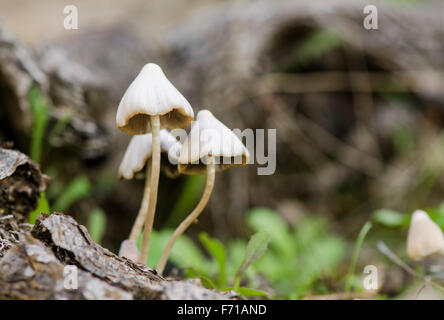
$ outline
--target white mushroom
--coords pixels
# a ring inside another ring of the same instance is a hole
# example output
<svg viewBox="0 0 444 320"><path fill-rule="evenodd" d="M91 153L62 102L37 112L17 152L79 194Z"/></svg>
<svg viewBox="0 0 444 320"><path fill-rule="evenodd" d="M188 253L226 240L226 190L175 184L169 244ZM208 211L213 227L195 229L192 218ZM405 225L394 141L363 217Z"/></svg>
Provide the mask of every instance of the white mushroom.
<svg viewBox="0 0 444 320"><path fill-rule="evenodd" d="M160 128L184 128L190 124L194 117L193 111L189 103L167 78L159 66L152 63L145 65L124 94L117 110L116 123L119 129L132 135L152 132L152 150L150 184L150 198L143 236L141 252L138 260L142 263L147 263L149 244L154 218L157 198L160 164Z"/></svg>
<svg viewBox="0 0 444 320"><path fill-rule="evenodd" d="M146 134L133 136L128 145L121 163L119 167L118 172L119 178L123 178L129 180L133 179L135 174L141 171L145 166L146 162L152 155L152 133Z"/></svg>
<svg viewBox="0 0 444 320"><path fill-rule="evenodd" d="M222 171L233 166L241 166L247 163L249 156L249 152L237 136L208 110L201 110L198 114L190 132L182 147L179 159L179 172L185 174L193 174L206 173L208 162L213 161L217 171Z"/></svg>
<svg viewBox="0 0 444 320"><path fill-rule="evenodd" d="M130 85L121 100L117 111L116 122L119 129L127 133L134 135L147 133L152 131L150 118L159 117L161 127L170 129L187 127L194 118L194 113L190 104L185 98L173 85L166 77L161 68L157 65L153 63L149 63L144 66L140 72Z"/></svg>
<svg viewBox="0 0 444 320"><path fill-rule="evenodd" d="M143 169L152 155L152 133L133 136L129 143L119 168L118 173L119 178L123 178L129 180L133 179L135 175ZM166 129L162 129L160 132L160 145L161 153L165 155L165 161L161 163L161 167L170 178L176 177L179 174L177 166L179 160L178 155L182 146L180 142ZM162 164L166 166L162 168Z"/></svg>
<svg viewBox="0 0 444 320"><path fill-rule="evenodd" d="M182 147L179 159L179 172L186 174L207 173L206 185L201 198L197 206L175 230L162 254L157 267L157 273L162 274L172 248L177 239L198 217L205 207L210 197L214 184L215 176L215 172L224 170L236 165L244 165L248 162L249 155L248 151L240 139L208 110L202 110L198 114L189 134Z"/></svg>
<svg viewBox="0 0 444 320"><path fill-rule="evenodd" d="M413 213L408 233L407 246L407 252L410 258L414 260L421 260L428 256L438 253L444 253L444 240L442 230L435 222L431 220L427 213L421 210L418 210Z"/></svg>

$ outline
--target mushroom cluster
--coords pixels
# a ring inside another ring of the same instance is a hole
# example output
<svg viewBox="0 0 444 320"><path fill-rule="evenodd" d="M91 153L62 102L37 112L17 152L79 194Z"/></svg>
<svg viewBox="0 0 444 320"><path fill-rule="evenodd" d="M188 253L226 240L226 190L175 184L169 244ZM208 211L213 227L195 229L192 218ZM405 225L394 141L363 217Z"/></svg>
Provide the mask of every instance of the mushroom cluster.
<svg viewBox="0 0 444 320"><path fill-rule="evenodd" d="M119 252L119 256L124 256L133 260L138 260L138 250L136 244L143 227L148 211L148 205L151 188L150 184L151 168L151 164L148 160L152 157L152 133L133 136L127 148L118 172L119 178L131 180L138 174L143 177L144 168L146 167L146 176L145 187L141 205L137 216L132 228L128 239L123 241ZM166 129L161 129L160 134L161 164L159 168L170 178L176 178L179 174L177 165L172 165L178 162L178 154L182 146L180 142Z"/></svg>
<svg viewBox="0 0 444 320"><path fill-rule="evenodd" d="M132 228L128 239L122 242L119 255L147 264L150 240L155 214L160 168L170 177L176 177L180 174L196 174L207 173L206 184L201 199L195 208L176 229L163 252L157 267L158 274L162 273L173 245L179 236L194 222L204 209L210 197L214 184L216 171L221 171L231 167L245 165L250 157L248 151L240 139L208 110L202 110L198 113L194 122L194 113L192 107L182 94L172 85L158 65L151 63L145 65L124 94L118 107L116 119L117 127L124 132L134 135L129 144L119 168L119 178L132 179L141 172L146 171L144 193L139 212ZM191 124L191 129L182 145L168 130L185 128ZM136 243L143 228L142 246L139 254Z"/></svg>

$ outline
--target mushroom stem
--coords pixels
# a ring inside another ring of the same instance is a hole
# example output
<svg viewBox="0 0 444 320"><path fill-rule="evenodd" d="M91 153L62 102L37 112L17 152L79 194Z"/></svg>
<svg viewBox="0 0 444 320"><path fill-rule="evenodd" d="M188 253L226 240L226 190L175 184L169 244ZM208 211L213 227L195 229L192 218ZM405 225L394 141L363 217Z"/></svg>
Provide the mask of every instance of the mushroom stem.
<svg viewBox="0 0 444 320"><path fill-rule="evenodd" d="M129 240L133 240L136 244L141 232L148 213L148 205L150 197L151 183L151 178L150 180L151 172L151 164L149 161L147 164L146 173L145 184L142 202L136 219L134 223L129 236Z"/></svg>
<svg viewBox="0 0 444 320"><path fill-rule="evenodd" d="M206 206L209 199L214 186L215 176L215 172L214 157L209 157L207 165L207 172L206 185L202 196L198 204L195 208L186 218L176 229L170 239L166 247L163 252L158 264L157 269L158 274L162 275L165 266L173 246L178 237L183 234L186 229L196 220Z"/></svg>
<svg viewBox="0 0 444 320"><path fill-rule="evenodd" d="M141 250L139 257L139 262L144 264L148 263L147 262L149 247L150 238L153 226L154 219L157 200L158 184L159 180L160 162L160 120L159 116L151 116L150 121L151 121L152 137L152 151L151 166L150 189L149 196L148 211L145 222Z"/></svg>

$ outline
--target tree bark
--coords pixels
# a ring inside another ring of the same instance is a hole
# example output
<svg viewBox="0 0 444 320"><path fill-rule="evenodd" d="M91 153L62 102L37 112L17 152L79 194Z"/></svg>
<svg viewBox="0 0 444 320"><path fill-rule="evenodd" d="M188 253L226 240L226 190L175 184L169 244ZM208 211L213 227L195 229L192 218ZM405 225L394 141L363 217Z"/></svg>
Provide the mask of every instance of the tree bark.
<svg viewBox="0 0 444 320"><path fill-rule="evenodd" d="M47 177L42 174L37 165L19 151L0 149L0 299L173 299L228 299L234 297L231 292L224 293L204 288L197 279L182 281L165 279L148 267L116 255L93 241L85 227L79 224L71 217L62 213L40 214L34 226L25 223L28 213L37 207L39 195L46 187Z"/></svg>

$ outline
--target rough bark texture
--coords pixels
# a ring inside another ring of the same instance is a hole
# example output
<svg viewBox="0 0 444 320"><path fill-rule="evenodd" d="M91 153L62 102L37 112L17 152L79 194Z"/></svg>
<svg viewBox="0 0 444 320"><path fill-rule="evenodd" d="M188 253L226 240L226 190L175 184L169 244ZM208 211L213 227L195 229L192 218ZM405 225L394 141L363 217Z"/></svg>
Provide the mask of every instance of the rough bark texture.
<svg viewBox="0 0 444 320"><path fill-rule="evenodd" d="M231 293L221 293L204 288L196 280L180 281L171 281L158 276L154 270L116 255L94 242L85 227L77 223L72 217L59 213L48 215L41 213L32 229L25 222L28 213L36 207L40 192L46 188L45 176L40 173L38 166L22 153L12 150L0 149L0 233L0 299L227 299L232 297ZM72 279L66 277L72 272L64 268L69 265L77 267L78 284L76 289L64 285Z"/></svg>
<svg viewBox="0 0 444 320"><path fill-rule="evenodd" d="M48 127L48 133L60 121L67 121L65 129L61 134L50 141L53 146L75 148L84 159L93 159L104 155L109 142L106 138L104 130L100 127L100 123L94 116L94 112L100 105L100 109L109 103L100 80L85 68L73 61L67 59L63 51L47 46L41 55L37 55L0 26L0 100L2 104L0 111L4 118L1 124L10 129L11 137L22 146L26 146L31 134L32 122L32 114L28 98L28 94L32 87L36 86L41 88L50 106L50 123Z"/></svg>
<svg viewBox="0 0 444 320"><path fill-rule="evenodd" d="M21 229L26 226L26 216L37 206L40 196L40 192L44 191L49 178L41 173L37 164L32 161L25 155L17 151L0 148L0 257L4 248L9 247L10 243L18 242L18 235Z"/></svg>
<svg viewBox="0 0 444 320"><path fill-rule="evenodd" d="M178 299L229 299L233 297L231 293L222 293L207 289L201 286L197 280L178 281L167 280L157 275L155 271L147 267L116 255L92 241L88 232L84 226L80 225L71 217L58 213L48 215L41 214L31 232L25 231L21 232L19 244L14 244L0 251L0 299L159 299L163 300ZM77 266L77 289L71 289L69 275L73 273L65 266Z"/></svg>

